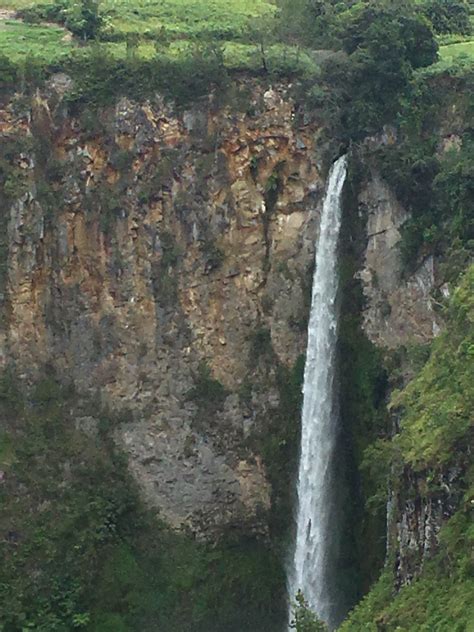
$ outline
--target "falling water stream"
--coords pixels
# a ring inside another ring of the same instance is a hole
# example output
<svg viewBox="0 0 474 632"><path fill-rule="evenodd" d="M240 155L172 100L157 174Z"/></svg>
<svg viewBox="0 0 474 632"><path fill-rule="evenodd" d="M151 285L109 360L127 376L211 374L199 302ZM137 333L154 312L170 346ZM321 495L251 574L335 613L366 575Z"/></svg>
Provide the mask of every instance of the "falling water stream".
<svg viewBox="0 0 474 632"><path fill-rule="evenodd" d="M336 559L338 510L337 495L337 476L334 458L338 428L334 388L338 314L337 301L338 276L337 263L337 249L341 220L341 197L346 175L346 155L334 162L330 173L321 217L320 232L316 252L316 264L313 282L311 311L308 329L308 342L304 377L301 446L297 488L297 527L293 563L289 573L289 597L293 601L297 591L301 590L311 609L332 628L339 622L341 609L337 588L334 582L334 566Z"/></svg>

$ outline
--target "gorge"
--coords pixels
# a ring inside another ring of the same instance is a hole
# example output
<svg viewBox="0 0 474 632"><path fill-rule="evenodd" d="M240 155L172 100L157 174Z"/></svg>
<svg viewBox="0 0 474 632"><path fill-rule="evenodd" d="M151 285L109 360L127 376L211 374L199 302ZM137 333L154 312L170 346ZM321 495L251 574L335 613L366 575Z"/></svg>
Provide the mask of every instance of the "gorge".
<svg viewBox="0 0 474 632"><path fill-rule="evenodd" d="M474 187L474 78L469 6L463 1L333 0L40 0L1 0L0 17L0 632L285 632L424 632L470 632L474 618L473 511Z"/></svg>

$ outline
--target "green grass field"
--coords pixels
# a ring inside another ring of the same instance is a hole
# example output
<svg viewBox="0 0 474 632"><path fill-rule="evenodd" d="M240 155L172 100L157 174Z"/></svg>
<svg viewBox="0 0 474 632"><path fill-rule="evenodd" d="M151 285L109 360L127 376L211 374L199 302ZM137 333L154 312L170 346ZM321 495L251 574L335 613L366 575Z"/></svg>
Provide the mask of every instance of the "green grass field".
<svg viewBox="0 0 474 632"><path fill-rule="evenodd" d="M440 47L440 57L441 61L455 60L457 58L461 57L465 57L469 58L474 62L474 39L470 40L464 41L443 46Z"/></svg>
<svg viewBox="0 0 474 632"><path fill-rule="evenodd" d="M145 36L159 33L164 28L169 39L208 38L221 40L248 39L251 31L255 28L256 21L262 18L271 17L275 12L275 6L266 0L138 0L132 3L128 0L101 0L100 5L100 13L106 17L106 34L118 37L132 33L137 33ZM0 0L0 9L13 10L35 5L43 4L48 0L38 0L34 3L29 0Z"/></svg>
<svg viewBox="0 0 474 632"><path fill-rule="evenodd" d="M57 61L74 45L68 40L66 31L60 27L37 25L28 25L16 20L5 20L0 22L0 54L5 55L14 61L20 61L28 58L35 57L47 64Z"/></svg>
<svg viewBox="0 0 474 632"><path fill-rule="evenodd" d="M210 37L220 40L247 39L253 24L260 18L273 15L275 7L265 0L142 0L132 3L127 0L102 0L101 11L108 16L108 27L111 33L122 34L133 32L144 34L157 33L164 27L171 38L203 38Z"/></svg>
<svg viewBox="0 0 474 632"><path fill-rule="evenodd" d="M439 53L439 61L431 66L418 70L417 73L421 75L432 76L447 73L454 76L457 75L461 76L467 72L471 72L474 65L474 39L470 40L464 38L463 41L440 46Z"/></svg>
<svg viewBox="0 0 474 632"><path fill-rule="evenodd" d="M222 46L226 68L238 70L257 70L262 66L259 49L260 33L266 34L268 63L275 68L293 68L304 74L314 71L315 64L310 53L272 41L271 22L277 8L271 0L135 0L100 0L100 12L106 18L99 45L117 58L126 56L126 41L133 34L138 41L135 54L142 58L151 58L155 53L155 43L160 47L160 54L175 59L188 55L194 44L210 42ZM14 62L19 62L34 56L46 65L59 62L73 47L88 50L89 45L80 44L75 38L72 42L65 29L49 24L34 25L15 20L5 12L21 9L27 6L44 4L47 0L0 0L0 52ZM440 62L433 67L434 73L458 65L466 66L474 61L474 40L446 38L440 41Z"/></svg>
<svg viewBox="0 0 474 632"><path fill-rule="evenodd" d="M185 55L194 43L214 42L222 46L227 67L236 69L257 67L260 61L256 43L258 30L265 29L275 12L275 6L266 0L138 0L132 3L128 0L101 0L100 10L105 19L102 38L106 43L100 45L117 57L126 56L126 41L134 33L140 41L136 53L141 57L151 57L155 50L152 40L164 45L162 53L175 59ZM49 24L35 25L25 24L5 14L2 19L1 12L14 10L45 3L41 0L33 3L29 0L0 0L0 52L15 62L34 56L47 64L59 61L77 42L68 42L66 30ZM281 45L276 44L268 48L270 58L281 57L283 62L295 60L304 67L309 67L312 63L310 58Z"/></svg>
<svg viewBox="0 0 474 632"><path fill-rule="evenodd" d="M12 10L19 9L29 6L33 4L40 4L45 2L49 0L37 0L33 3L32 0L0 0L0 9L8 9Z"/></svg>

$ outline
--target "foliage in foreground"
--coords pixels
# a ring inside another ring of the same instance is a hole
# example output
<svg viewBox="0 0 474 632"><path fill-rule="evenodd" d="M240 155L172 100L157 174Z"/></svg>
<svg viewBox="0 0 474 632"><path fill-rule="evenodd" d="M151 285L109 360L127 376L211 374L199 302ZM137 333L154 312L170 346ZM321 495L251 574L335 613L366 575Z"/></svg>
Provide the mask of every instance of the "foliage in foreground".
<svg viewBox="0 0 474 632"><path fill-rule="evenodd" d="M327 632L328 628L324 623L317 619L316 615L312 612L301 591L298 591L293 608L293 617L290 623L290 628L296 630L296 632Z"/></svg>

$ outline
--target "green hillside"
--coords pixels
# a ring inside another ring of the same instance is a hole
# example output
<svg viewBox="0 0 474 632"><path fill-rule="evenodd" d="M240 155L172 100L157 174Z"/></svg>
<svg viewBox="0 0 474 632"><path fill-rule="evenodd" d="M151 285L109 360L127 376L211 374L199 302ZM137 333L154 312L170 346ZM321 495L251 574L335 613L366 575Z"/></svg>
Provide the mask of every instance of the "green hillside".
<svg viewBox="0 0 474 632"><path fill-rule="evenodd" d="M447 330L433 343L430 357L420 372L403 391L393 395L392 406L402 409L400 432L392 439L378 442L367 451L366 460L373 472L380 471L384 462L392 471L383 473L392 481L392 489L398 490L403 470L407 467L427 479L426 495L436 495L441 473L452 468L462 468L462 491L459 509L442 530L440 551L424 568L420 578L394 596L392 569L395 560L389 557L385 571L381 578L341 627L341 632L357 632L385 629L400 632L456 631L469 632L474 629L474 561L472 554L474 543L474 471L470 457L474 428L474 266L470 266L444 310L447 321ZM381 478L380 487L386 487L387 478Z"/></svg>

